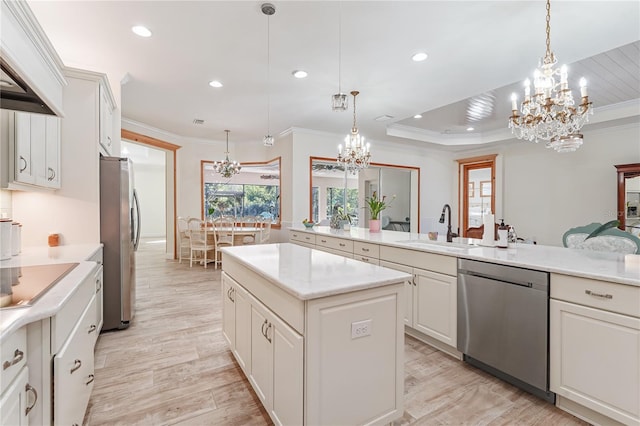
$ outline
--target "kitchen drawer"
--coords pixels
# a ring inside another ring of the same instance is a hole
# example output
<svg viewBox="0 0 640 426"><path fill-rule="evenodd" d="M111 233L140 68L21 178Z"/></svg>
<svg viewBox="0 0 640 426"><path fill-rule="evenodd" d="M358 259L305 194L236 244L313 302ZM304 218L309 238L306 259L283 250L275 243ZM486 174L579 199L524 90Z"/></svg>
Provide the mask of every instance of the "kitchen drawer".
<svg viewBox="0 0 640 426"><path fill-rule="evenodd" d="M558 274L551 274L551 298L561 300L608 311L632 316L637 318L640 317L640 287L609 282L598 280Z"/></svg>
<svg viewBox="0 0 640 426"><path fill-rule="evenodd" d="M457 276L457 258L453 256L449 256L424 252L420 251L386 246L380 246L380 259L386 261L419 268L430 271L438 272L446 275Z"/></svg>
<svg viewBox="0 0 640 426"><path fill-rule="evenodd" d="M54 424L59 425L70 425L75 424L82 425L89 398L93 387L94 373L94 338L87 331L95 321L95 296L83 312L81 318L62 348L55 356L53 364L54 374Z"/></svg>
<svg viewBox="0 0 640 426"><path fill-rule="evenodd" d="M357 254L356 254L352 257L356 260L362 261L363 262L372 264L377 265L381 264L380 263L379 259L370 257L364 256Z"/></svg>
<svg viewBox="0 0 640 426"><path fill-rule="evenodd" d="M53 354L57 353L68 337L83 312L96 292L95 276L91 272L83 281L76 289L76 290L56 315L52 317L51 324L51 350ZM96 314L95 311L95 304L92 304L94 311L91 317L95 325Z"/></svg>
<svg viewBox="0 0 640 426"><path fill-rule="evenodd" d="M1 353L0 363L2 364L0 372L0 395L4 392L11 382L18 374L27 361L27 338L26 327L22 327L7 338L0 346L0 355Z"/></svg>
<svg viewBox="0 0 640 426"><path fill-rule="evenodd" d="M354 241L350 240L322 235L318 235L316 239L316 246L346 252L353 254Z"/></svg>
<svg viewBox="0 0 640 426"><path fill-rule="evenodd" d="M316 243L316 235L308 233L296 231L290 231L290 239L296 241L302 242L307 244L311 244L315 245Z"/></svg>
<svg viewBox="0 0 640 426"><path fill-rule="evenodd" d="M358 256L359 255L371 258L379 259L380 250L380 246L377 244L366 243L358 241L354 241L354 255Z"/></svg>

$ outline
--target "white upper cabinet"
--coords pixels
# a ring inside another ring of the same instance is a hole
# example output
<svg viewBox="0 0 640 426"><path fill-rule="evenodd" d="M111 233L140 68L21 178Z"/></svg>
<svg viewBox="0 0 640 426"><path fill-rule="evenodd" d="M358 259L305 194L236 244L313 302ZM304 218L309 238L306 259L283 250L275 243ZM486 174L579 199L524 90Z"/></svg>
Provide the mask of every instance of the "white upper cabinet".
<svg viewBox="0 0 640 426"><path fill-rule="evenodd" d="M99 88L99 115L100 113L99 130L100 133L99 138L100 148L102 153L109 156L112 155L113 143L113 114L114 106L108 90L102 83Z"/></svg>
<svg viewBox="0 0 640 426"><path fill-rule="evenodd" d="M28 189L34 186L49 189L60 189L60 118L46 115L7 111L1 113L6 116L6 120L8 132L6 139L2 143L7 145L9 155L4 157L3 164L7 171L2 180L2 187L13 189Z"/></svg>

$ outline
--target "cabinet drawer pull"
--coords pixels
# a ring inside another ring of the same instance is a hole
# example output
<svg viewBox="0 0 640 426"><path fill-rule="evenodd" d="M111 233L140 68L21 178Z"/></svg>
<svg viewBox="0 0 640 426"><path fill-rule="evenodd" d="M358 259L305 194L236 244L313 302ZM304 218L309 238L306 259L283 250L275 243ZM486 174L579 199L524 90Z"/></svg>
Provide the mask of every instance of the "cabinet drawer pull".
<svg viewBox="0 0 640 426"><path fill-rule="evenodd" d="M73 373L80 368L82 364L81 365L81 360L77 359L75 360L74 361L74 365L71 369L70 371L71 375Z"/></svg>
<svg viewBox="0 0 640 426"><path fill-rule="evenodd" d="M35 407L36 404L38 399L38 395L36 390L32 386L27 383L25 387L25 392L32 392L34 396L34 400L32 405L25 408L25 416L27 416L31 410Z"/></svg>
<svg viewBox="0 0 640 426"><path fill-rule="evenodd" d="M95 375L91 374L88 376L89 380L84 384L88 385L91 384L94 380L94 376Z"/></svg>
<svg viewBox="0 0 640 426"><path fill-rule="evenodd" d="M306 240L311 240L311 237L307 237L309 236L305 237Z"/></svg>
<svg viewBox="0 0 640 426"><path fill-rule="evenodd" d="M49 175L47 179L48 181L52 181L55 178L56 174L54 170L50 167L48 167Z"/></svg>
<svg viewBox="0 0 640 426"><path fill-rule="evenodd" d="M367 252L371 251L367 248L362 248L362 251Z"/></svg>
<svg viewBox="0 0 640 426"><path fill-rule="evenodd" d="M28 163L26 159L22 156L20 154L20 161L24 162L24 167L21 167L19 171L21 173L25 171L28 165Z"/></svg>
<svg viewBox="0 0 640 426"><path fill-rule="evenodd" d="M295 234L295 233L291 235L295 238L299 237L298 236L298 234Z"/></svg>
<svg viewBox="0 0 640 426"><path fill-rule="evenodd" d="M10 361L5 361L3 364L3 370L5 370L11 366L16 364L20 362L24 357L24 352L23 352L18 349L16 349L14 353L14 358Z"/></svg>
<svg viewBox="0 0 640 426"><path fill-rule="evenodd" d="M609 294L604 294L592 292L591 290L585 290L585 294L596 297L607 299L613 299L613 295Z"/></svg>
<svg viewBox="0 0 640 426"><path fill-rule="evenodd" d="M89 334L93 332L96 331L97 327L97 326L92 324L89 329L88 331L88 335Z"/></svg>
<svg viewBox="0 0 640 426"><path fill-rule="evenodd" d="M345 247L345 244L343 243L339 243L340 248L341 247Z"/></svg>
<svg viewBox="0 0 640 426"><path fill-rule="evenodd" d="M269 323L266 329L265 336L269 343L273 342L272 341L271 337L269 337L269 330L273 329L272 328L272 324L270 323Z"/></svg>
<svg viewBox="0 0 640 426"><path fill-rule="evenodd" d="M361 258L360 260L364 262L369 262L369 259L365 257L361 257Z"/></svg>
<svg viewBox="0 0 640 426"><path fill-rule="evenodd" d="M321 242L323 243L327 243L327 240L322 239Z"/></svg>

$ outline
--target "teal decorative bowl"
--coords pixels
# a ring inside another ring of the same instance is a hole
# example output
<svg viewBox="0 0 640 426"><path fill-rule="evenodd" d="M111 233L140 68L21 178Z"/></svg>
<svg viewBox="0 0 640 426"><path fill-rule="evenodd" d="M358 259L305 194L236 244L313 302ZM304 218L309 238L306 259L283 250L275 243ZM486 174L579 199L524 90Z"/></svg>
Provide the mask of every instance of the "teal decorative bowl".
<svg viewBox="0 0 640 426"><path fill-rule="evenodd" d="M307 228L312 228L315 224L316 223L310 222L303 222L303 225Z"/></svg>

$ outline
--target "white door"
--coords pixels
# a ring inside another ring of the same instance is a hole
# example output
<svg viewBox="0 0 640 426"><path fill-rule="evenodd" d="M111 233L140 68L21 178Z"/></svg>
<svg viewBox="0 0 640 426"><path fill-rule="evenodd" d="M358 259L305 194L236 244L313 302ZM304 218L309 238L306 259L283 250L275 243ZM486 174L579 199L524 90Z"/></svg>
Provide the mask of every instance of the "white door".
<svg viewBox="0 0 640 426"><path fill-rule="evenodd" d="M26 389L28 378L28 368L25 366L9 386L3 393L0 399L0 417L2 425L23 426L28 424L28 418L26 414L27 404L27 394Z"/></svg>
<svg viewBox="0 0 640 426"><path fill-rule="evenodd" d="M251 371L250 380L254 386L256 393L267 411L271 411L273 404L273 357L272 336L273 330L269 329L274 325L266 318L270 316L262 307L251 304Z"/></svg>
<svg viewBox="0 0 640 426"><path fill-rule="evenodd" d="M31 140L32 140L31 118L32 114L17 112L15 114L14 131L15 139L14 143L15 151L15 168L14 179L19 182L24 183L35 184L36 178L35 170L33 164ZM44 123L43 121L42 132L44 136ZM38 133L36 124L35 134Z"/></svg>
<svg viewBox="0 0 640 426"><path fill-rule="evenodd" d="M46 117L45 144L45 157L44 174L45 180L42 185L54 188L60 188L60 158L59 154L60 150L60 118L56 117Z"/></svg>
<svg viewBox="0 0 640 426"><path fill-rule="evenodd" d="M272 340L274 352L273 359L273 401L272 418L276 419L276 423L287 425L303 425L303 379L304 375L303 364L303 337L277 318L273 317L273 327L268 330L267 334Z"/></svg>

